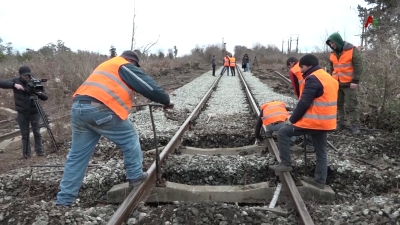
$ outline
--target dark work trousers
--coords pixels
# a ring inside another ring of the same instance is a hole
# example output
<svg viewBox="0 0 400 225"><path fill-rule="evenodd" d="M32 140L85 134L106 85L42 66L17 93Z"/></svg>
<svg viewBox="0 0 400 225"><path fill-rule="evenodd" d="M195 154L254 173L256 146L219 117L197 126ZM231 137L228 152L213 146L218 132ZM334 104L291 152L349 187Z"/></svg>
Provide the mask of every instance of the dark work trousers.
<svg viewBox="0 0 400 225"><path fill-rule="evenodd" d="M230 67L232 75L233 76L235 76L235 67Z"/></svg>
<svg viewBox="0 0 400 225"><path fill-rule="evenodd" d="M213 68L212 72L213 70L212 75L213 76L215 76L215 73L216 65L212 65L212 70Z"/></svg>
<svg viewBox="0 0 400 225"><path fill-rule="evenodd" d="M229 66L223 66L225 67L221 70L221 74L219 75L223 75L226 70L227 72L227 76L229 76Z"/></svg>
<svg viewBox="0 0 400 225"><path fill-rule="evenodd" d="M327 136L328 132L326 131L305 129L299 128L292 125L287 125L278 130L278 144L280 156L282 163L287 166L292 166L290 144L292 136L298 136L308 134L312 136L312 142L315 150L316 156L316 167L314 176L314 180L322 184L326 184L327 174Z"/></svg>
<svg viewBox="0 0 400 225"><path fill-rule="evenodd" d="M29 123L31 124L34 137L35 147L35 151L37 154L43 152L42 145L42 136L40 132L40 126L39 128L40 120L40 115L39 113L31 114L25 114L18 112L17 120L20 130L22 138L22 146L23 146L22 150L23 156L31 156L31 150L29 138Z"/></svg>

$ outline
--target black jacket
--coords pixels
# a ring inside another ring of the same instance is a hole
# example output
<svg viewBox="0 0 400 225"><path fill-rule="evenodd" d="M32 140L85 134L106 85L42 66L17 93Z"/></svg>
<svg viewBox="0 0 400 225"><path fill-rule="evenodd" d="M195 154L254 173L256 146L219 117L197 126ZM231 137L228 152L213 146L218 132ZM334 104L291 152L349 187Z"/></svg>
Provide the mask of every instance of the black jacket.
<svg viewBox="0 0 400 225"><path fill-rule="evenodd" d="M33 101L30 97L31 97L31 93L25 90L29 89L27 86L27 81L26 81L19 77L16 77L10 80L0 80L0 88L7 89L13 89L14 94L15 108L17 112L25 114L33 114L38 113L38 111ZM46 94L44 90L39 94L37 93L38 98L44 101L46 101L48 98L47 92ZM24 87L25 91L19 90L14 87L16 83L21 85Z"/></svg>

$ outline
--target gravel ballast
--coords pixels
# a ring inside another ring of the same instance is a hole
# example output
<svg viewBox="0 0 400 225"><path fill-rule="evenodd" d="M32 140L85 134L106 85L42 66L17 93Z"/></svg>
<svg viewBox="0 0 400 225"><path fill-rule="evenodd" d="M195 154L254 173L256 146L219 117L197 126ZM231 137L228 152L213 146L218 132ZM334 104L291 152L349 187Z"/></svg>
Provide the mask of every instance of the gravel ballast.
<svg viewBox="0 0 400 225"><path fill-rule="evenodd" d="M195 123L191 130L185 133L183 144L190 146L207 148L222 147L235 147L249 145L251 142L251 138L254 134L253 127L255 122L253 118L248 104L246 100L246 96L242 88L241 82L238 76L222 76L215 90L212 94L205 107L196 120Z"/></svg>
<svg viewBox="0 0 400 225"><path fill-rule="evenodd" d="M174 109L165 112L159 108L153 108L153 115L157 133L157 137L161 144L166 144L189 114L195 107L201 99L206 93L217 78L216 76L212 76L212 71L205 73L191 82L174 91L170 96L171 101L174 103ZM143 110L141 110L134 113L130 114L129 118L134 124L141 140L142 147L145 149L149 149L153 148L153 133L150 115L148 107Z"/></svg>

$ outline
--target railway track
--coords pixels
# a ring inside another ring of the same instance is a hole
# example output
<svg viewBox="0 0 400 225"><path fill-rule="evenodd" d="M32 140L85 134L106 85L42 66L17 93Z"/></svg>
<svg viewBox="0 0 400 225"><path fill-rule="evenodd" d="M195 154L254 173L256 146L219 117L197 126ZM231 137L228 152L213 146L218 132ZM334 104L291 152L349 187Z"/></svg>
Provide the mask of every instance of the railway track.
<svg viewBox="0 0 400 225"><path fill-rule="evenodd" d="M157 180L157 163L155 160L147 170L149 176L145 182L134 190L132 190L108 222L109 225L122 224L128 219L131 213L138 205L142 201L148 198L154 188L161 184ZM204 107L207 103L222 77L223 76L218 76L210 88L197 105L165 147L159 156L159 163L165 163L167 157L180 147L182 138L185 132L190 128L192 123L196 120ZM279 173L279 178L288 195L291 200L293 208L295 209L298 220L301 224L314 224L314 223L299 192L293 179L289 172ZM254 116L256 116L260 114L259 108L248 85L247 85L245 76L242 73L238 67L238 78L242 84L246 96ZM267 148L271 155L275 157L276 161L280 162L278 149L275 142L272 138L267 138ZM276 199L271 200L276 202Z"/></svg>

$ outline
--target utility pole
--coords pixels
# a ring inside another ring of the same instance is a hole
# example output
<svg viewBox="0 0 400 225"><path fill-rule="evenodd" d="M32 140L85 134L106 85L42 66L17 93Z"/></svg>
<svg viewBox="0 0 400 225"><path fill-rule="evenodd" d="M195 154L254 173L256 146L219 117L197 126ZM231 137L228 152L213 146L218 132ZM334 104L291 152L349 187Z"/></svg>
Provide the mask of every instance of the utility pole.
<svg viewBox="0 0 400 225"><path fill-rule="evenodd" d="M287 53L289 56L290 52L290 47L289 46L290 40L289 38L287 43L288 51Z"/></svg>
<svg viewBox="0 0 400 225"><path fill-rule="evenodd" d="M299 36L297 36L296 43L296 54L298 54L298 48Z"/></svg>
<svg viewBox="0 0 400 225"><path fill-rule="evenodd" d="M284 51L283 49L284 47L284 38L282 41L282 49L281 50L283 55Z"/></svg>
<svg viewBox="0 0 400 225"><path fill-rule="evenodd" d="M289 50L289 55L291 55L292 51L292 46L291 45L292 41L292 37L290 37L290 40L289 47L290 45Z"/></svg>

